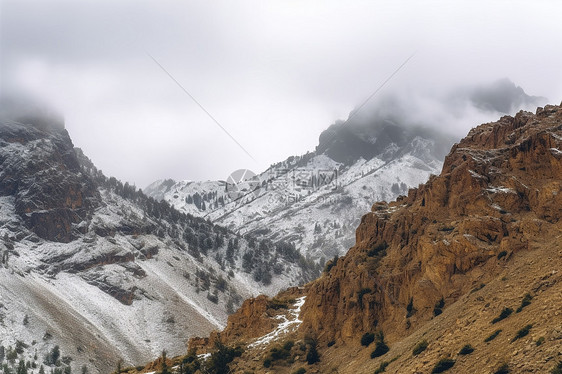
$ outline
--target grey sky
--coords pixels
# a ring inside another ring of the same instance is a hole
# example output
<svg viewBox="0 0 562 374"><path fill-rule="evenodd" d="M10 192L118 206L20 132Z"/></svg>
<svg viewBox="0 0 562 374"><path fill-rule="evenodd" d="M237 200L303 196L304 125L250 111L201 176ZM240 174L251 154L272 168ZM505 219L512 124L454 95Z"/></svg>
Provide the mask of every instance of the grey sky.
<svg viewBox="0 0 562 374"><path fill-rule="evenodd" d="M404 94L405 98L417 97L412 115L435 115L447 130L464 134L471 126L488 119L468 111L460 113L466 118L454 120L443 114L447 107L436 102L440 95L460 85L485 83L507 76L529 94L545 96L554 104L562 101L562 22L562 5L554 1L439 2L395 1L56 1L0 0L0 68L2 89L25 89L47 99L64 113L72 140L106 173L142 187L156 179L225 179L232 170L245 167L259 172L272 163L315 148L320 133L338 118L346 118L349 112L373 92L411 53L417 54L389 84L386 90ZM204 114L145 53L152 54L256 159L255 163Z"/></svg>

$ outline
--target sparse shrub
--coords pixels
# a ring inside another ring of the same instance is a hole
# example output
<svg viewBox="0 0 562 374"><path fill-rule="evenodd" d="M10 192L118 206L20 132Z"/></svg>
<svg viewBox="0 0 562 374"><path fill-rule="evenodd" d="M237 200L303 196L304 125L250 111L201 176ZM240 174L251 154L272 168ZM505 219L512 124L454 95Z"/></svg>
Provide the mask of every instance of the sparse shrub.
<svg viewBox="0 0 562 374"><path fill-rule="evenodd" d="M244 350L240 347L233 348L226 346L218 340L215 343L216 350L211 355L204 364L203 372L209 372L217 374L226 374L230 372L229 364L233 361L235 357L240 357Z"/></svg>
<svg viewBox="0 0 562 374"><path fill-rule="evenodd" d="M327 343L327 347L330 347L334 345L335 343L335 341L333 340Z"/></svg>
<svg viewBox="0 0 562 374"><path fill-rule="evenodd" d="M270 368L272 363L272 360L270 358L266 358L265 360L264 358L263 366L266 368Z"/></svg>
<svg viewBox="0 0 562 374"><path fill-rule="evenodd" d="M340 257L336 255L333 259L326 262L324 269L324 273L329 273L332 268L337 264L339 258Z"/></svg>
<svg viewBox="0 0 562 374"><path fill-rule="evenodd" d="M406 318L408 318L412 316L416 311L413 306L413 297L411 297L408 304L406 308L407 312Z"/></svg>
<svg viewBox="0 0 562 374"><path fill-rule="evenodd" d="M422 340L414 347L412 352L414 356L415 355L418 355L427 349L428 345L428 344L427 340Z"/></svg>
<svg viewBox="0 0 562 374"><path fill-rule="evenodd" d="M388 247L388 244L385 242L383 242L379 244L372 249L368 251L367 255L370 257L372 257L376 256L380 254L384 255L387 252L385 252Z"/></svg>
<svg viewBox="0 0 562 374"><path fill-rule="evenodd" d="M507 256L507 252L506 250L502 250L502 251L498 253L497 258L498 260L506 256Z"/></svg>
<svg viewBox="0 0 562 374"><path fill-rule="evenodd" d="M308 352L306 358L308 364L311 365L320 361L319 356L317 349L317 344L315 340L314 339L314 343L310 345L309 351Z"/></svg>
<svg viewBox="0 0 562 374"><path fill-rule="evenodd" d="M283 350L288 351L290 351L294 345L294 342L291 340L289 340L285 342L283 346Z"/></svg>
<svg viewBox="0 0 562 374"><path fill-rule="evenodd" d="M306 369L301 367L301 368L298 369L292 372L294 373L291 374L304 374L306 373Z"/></svg>
<svg viewBox="0 0 562 374"><path fill-rule="evenodd" d="M558 362L556 366L552 369L550 373L553 374L562 374L562 362Z"/></svg>
<svg viewBox="0 0 562 374"><path fill-rule="evenodd" d="M489 342L496 338L502 331L503 330L499 329L495 331L489 336L483 341L485 342Z"/></svg>
<svg viewBox="0 0 562 374"><path fill-rule="evenodd" d="M522 311L524 307L525 307L531 304L532 297L528 292L523 298L521 302L521 305L517 308L516 313L518 313Z"/></svg>
<svg viewBox="0 0 562 374"><path fill-rule="evenodd" d="M438 316L438 315L442 314L442 310L445 304L444 298L442 298L435 304L434 311L433 309L434 316Z"/></svg>
<svg viewBox="0 0 562 374"><path fill-rule="evenodd" d="M268 302L268 308L275 309L273 310L284 309L288 309L289 304L288 301L281 300L276 298L275 298Z"/></svg>
<svg viewBox="0 0 562 374"><path fill-rule="evenodd" d="M472 353L473 351L474 353L474 349L470 344L466 344L468 345L463 346L459 352L460 355L467 355Z"/></svg>
<svg viewBox="0 0 562 374"><path fill-rule="evenodd" d="M375 337L376 336L372 333L365 333L361 338L361 345L367 347L374 341Z"/></svg>
<svg viewBox="0 0 562 374"><path fill-rule="evenodd" d="M540 337L536 342L536 346L538 346L542 345L542 344L545 340L545 338L544 337Z"/></svg>
<svg viewBox="0 0 562 374"><path fill-rule="evenodd" d="M441 373L448 370L454 366L455 362L455 360L448 358L444 358L437 362L432 371L432 373Z"/></svg>
<svg viewBox="0 0 562 374"><path fill-rule="evenodd" d="M383 361L375 371L374 374L379 374L385 372L386 368L389 364L389 362L385 361Z"/></svg>
<svg viewBox="0 0 562 374"><path fill-rule="evenodd" d="M374 358L379 357L385 354L389 351L389 347L387 345L384 341L384 335L382 331L379 331L375 336L375 342L376 340L375 348L371 353L371 358Z"/></svg>
<svg viewBox="0 0 562 374"><path fill-rule="evenodd" d="M375 371L374 374L379 374L385 372L388 365L397 360L400 356L396 356L389 361L383 361Z"/></svg>
<svg viewBox="0 0 562 374"><path fill-rule="evenodd" d="M514 309L508 308L504 308L498 317L494 318L491 322L493 324L494 324L508 317L512 314L513 310Z"/></svg>
<svg viewBox="0 0 562 374"><path fill-rule="evenodd" d="M218 295L214 294L212 294L208 293L207 295L207 299L215 304L218 304L219 298L218 300Z"/></svg>
<svg viewBox="0 0 562 374"><path fill-rule="evenodd" d="M528 335L529 332L532 327L532 324L529 324L519 330L511 341L512 342L513 342Z"/></svg>
<svg viewBox="0 0 562 374"><path fill-rule="evenodd" d="M506 363L502 363L494 372L494 374L507 374L510 372L509 367L510 366Z"/></svg>

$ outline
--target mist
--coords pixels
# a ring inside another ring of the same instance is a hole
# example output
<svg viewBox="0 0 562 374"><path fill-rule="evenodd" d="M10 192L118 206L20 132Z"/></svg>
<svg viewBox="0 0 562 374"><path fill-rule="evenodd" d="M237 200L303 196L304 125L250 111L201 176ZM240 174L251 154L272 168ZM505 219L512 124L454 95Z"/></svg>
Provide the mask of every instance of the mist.
<svg viewBox="0 0 562 374"><path fill-rule="evenodd" d="M246 167L259 173L273 163L316 148L319 134L338 119L343 120L368 97L414 52L414 57L368 102L372 108L389 113L408 123L426 125L461 137L473 126L496 119L502 114L543 105L545 100L529 101L509 84L491 89L479 89L507 77L530 96L545 97L553 104L562 100L562 53L554 47L562 43L562 27L558 19L562 5L549 2L417 2L337 1L284 2L262 1L220 2L71 1L0 1L0 89L3 93L24 91L44 100L65 116L65 125L74 141L103 172L142 187L157 179L224 179L234 170ZM234 137L253 159L231 140L150 57L149 53Z"/></svg>

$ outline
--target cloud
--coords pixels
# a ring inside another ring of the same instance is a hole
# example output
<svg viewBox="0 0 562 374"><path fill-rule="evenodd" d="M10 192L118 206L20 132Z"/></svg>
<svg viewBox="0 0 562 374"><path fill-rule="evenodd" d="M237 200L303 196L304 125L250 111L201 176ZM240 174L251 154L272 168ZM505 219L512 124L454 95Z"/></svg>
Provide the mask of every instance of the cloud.
<svg viewBox="0 0 562 374"><path fill-rule="evenodd" d="M314 149L320 132L337 118L346 118L349 112L373 92L414 50L417 54L374 100L382 100L382 93L398 92L408 104L404 109L430 121L460 133L488 118L476 104L483 96L473 92L473 103L456 106L446 93L456 87L483 84L507 76L531 94L545 96L558 103L562 97L562 54L554 46L562 44L562 27L558 18L562 5L550 3L462 1L451 4L442 2L314 1L188 1L80 1L2 0L0 12L0 64L1 90L25 88L46 99L65 115L66 125L74 141L106 173L143 186L158 178L191 179L223 179L233 170L243 167L258 171L279 160ZM254 163L149 59L148 51L259 161ZM499 100L493 107L498 109L502 104Z"/></svg>

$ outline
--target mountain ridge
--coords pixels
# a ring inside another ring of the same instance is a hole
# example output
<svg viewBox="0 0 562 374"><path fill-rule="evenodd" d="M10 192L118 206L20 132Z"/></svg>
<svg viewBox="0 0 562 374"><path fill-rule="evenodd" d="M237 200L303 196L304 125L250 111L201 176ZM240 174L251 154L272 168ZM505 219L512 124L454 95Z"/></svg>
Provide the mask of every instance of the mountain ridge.
<svg viewBox="0 0 562 374"><path fill-rule="evenodd" d="M261 298L246 301L238 312L230 317L226 330L213 334L209 340L191 339L190 348L199 352L214 352L215 341L232 346L241 345L245 350L240 359L235 359L231 365L238 371L290 373L302 366L313 372L373 372L385 359L387 372L426 372L441 359L449 358L456 367L455 372L491 371L504 364L511 368L545 372L554 366L561 353L556 349L562 336L555 327L562 317L556 310L561 284L557 266L561 264L562 172L562 110L561 106L547 105L534 113L524 112L476 127L458 144L454 145L445 161L442 173L392 203L376 203L357 228L356 243L345 256L328 265L322 277L301 288L286 290L273 299ZM304 295L305 299L293 329L286 330L268 342L256 347L251 344L267 334L267 328L247 329L242 326L261 326L289 316L292 304ZM495 343L487 343L484 338L495 330L490 318L502 311L500 302L508 302L514 310L521 302L521 311L509 319L529 325L502 325L507 332ZM380 359L369 359L369 351L359 345L362 335L383 331L391 352ZM273 367L265 361L270 353L291 339L296 344L287 354L293 360L282 360ZM455 353L462 338L476 346L478 362ZM425 359L417 360L411 349L425 335L430 340ZM321 360L311 365L296 348L298 344L310 353L313 345ZM531 300L553 299L542 307ZM441 322L460 320L448 327ZM274 309L278 303L284 303L286 309ZM348 362L337 358L343 356L353 358ZM483 337L480 342L470 335Z"/></svg>
<svg viewBox="0 0 562 374"><path fill-rule="evenodd" d="M297 283L299 279L310 279L315 272L289 244L278 241L264 241L247 236L243 237L223 227L212 224L204 219L178 212L166 202L149 198L133 186L105 176L73 143L61 118L30 110L30 114L0 119L0 332L3 336L0 349L11 357L17 348L17 356L30 363L40 361L57 347L68 360L57 370L86 365L92 373L109 371L120 360L136 362L169 348L172 354L180 353L186 340L195 334L202 335L225 325L227 316L247 297L261 293L275 294L288 283ZM255 273L243 269L242 263L245 253L252 253L244 265ZM44 359L47 370L54 369L55 362ZM6 364L9 371L16 363L12 362Z"/></svg>

